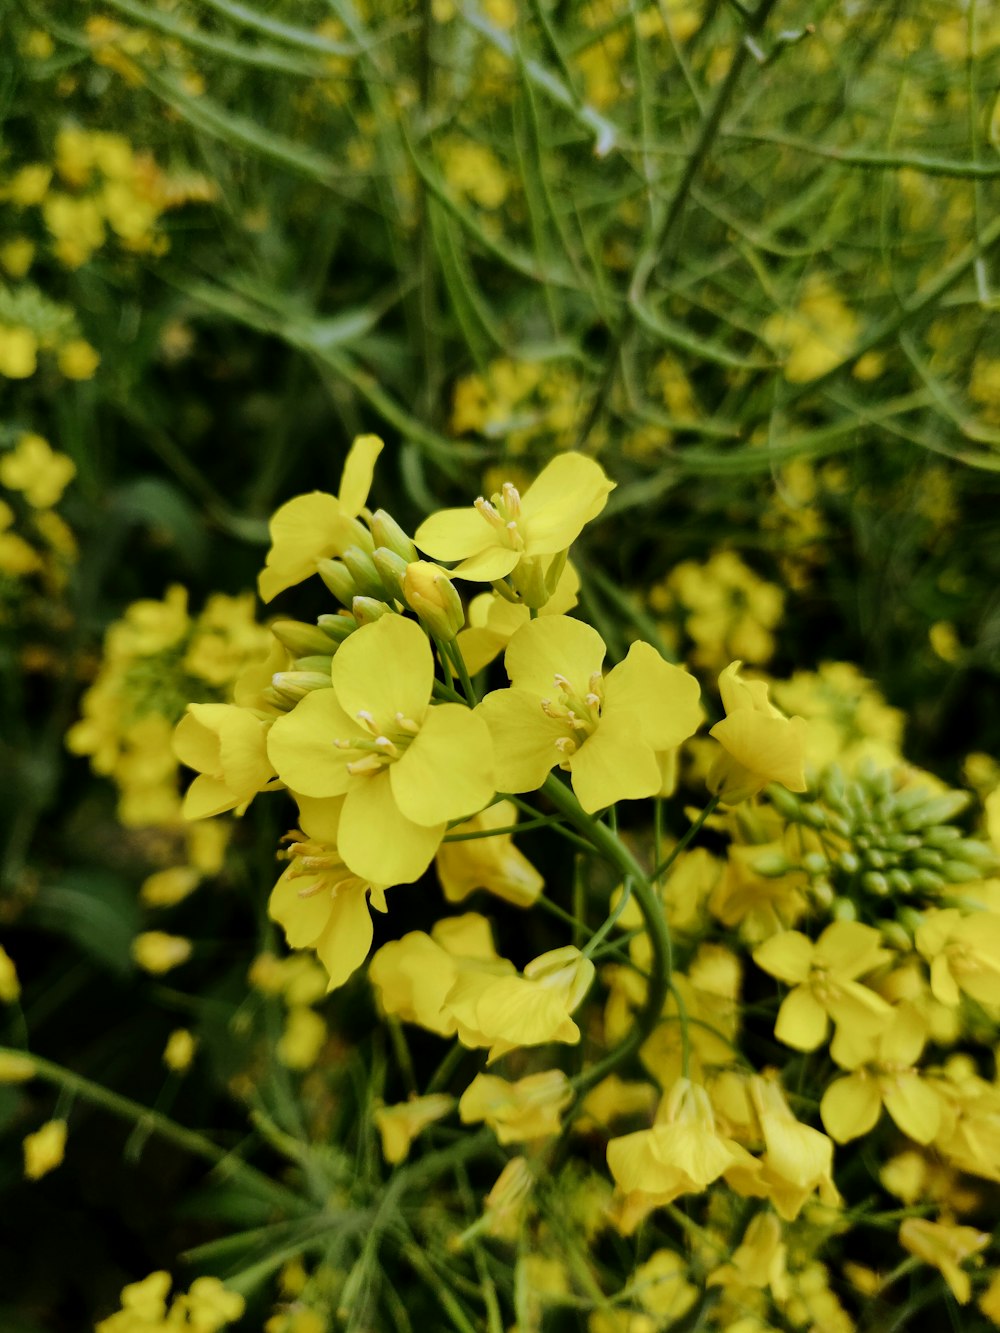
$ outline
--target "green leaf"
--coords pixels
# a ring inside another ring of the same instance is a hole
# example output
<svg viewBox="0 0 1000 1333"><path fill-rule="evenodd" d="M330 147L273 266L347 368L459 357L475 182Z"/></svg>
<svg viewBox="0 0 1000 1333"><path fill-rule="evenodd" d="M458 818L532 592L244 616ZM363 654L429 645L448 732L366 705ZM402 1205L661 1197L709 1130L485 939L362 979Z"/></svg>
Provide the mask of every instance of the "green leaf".
<svg viewBox="0 0 1000 1333"><path fill-rule="evenodd" d="M104 870L76 870L66 874L56 883L43 885L27 914L35 924L71 940L97 962L125 976L135 968L130 951L131 942L140 929L140 912L134 890L120 877Z"/></svg>

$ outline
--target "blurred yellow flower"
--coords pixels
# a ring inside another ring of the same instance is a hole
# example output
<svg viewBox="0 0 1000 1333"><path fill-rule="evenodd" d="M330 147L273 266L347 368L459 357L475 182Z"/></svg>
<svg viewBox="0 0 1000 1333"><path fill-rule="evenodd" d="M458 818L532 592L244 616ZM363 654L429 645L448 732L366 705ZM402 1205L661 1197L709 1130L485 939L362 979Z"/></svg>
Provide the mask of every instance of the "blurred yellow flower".
<svg viewBox="0 0 1000 1333"><path fill-rule="evenodd" d="M456 841L445 840L437 852L435 863L445 897L450 903L460 902L476 889L482 888L517 906L528 907L536 901L544 886L544 880L537 870L513 844L513 833L490 833L491 829L509 828L518 821L518 809L510 800L495 803L472 818L449 829L449 836L455 835ZM466 834L486 835L463 839Z"/></svg>
<svg viewBox="0 0 1000 1333"><path fill-rule="evenodd" d="M24 1176L30 1180L36 1180L55 1169L63 1162L67 1135L67 1124L65 1120L56 1119L48 1122L35 1132L27 1136L23 1141L24 1163Z"/></svg>
<svg viewBox="0 0 1000 1333"><path fill-rule="evenodd" d="M449 1114L455 1106L455 1098L446 1094L428 1094L397 1105L379 1107L374 1113L374 1121L381 1137L383 1156L388 1165L397 1165L406 1159L413 1141L431 1124Z"/></svg>
<svg viewBox="0 0 1000 1333"><path fill-rule="evenodd" d="M778 782L792 791L801 792L807 789L804 770L806 724L800 717L786 718L768 701L768 687L764 682L744 680L740 674L741 662L729 664L719 677L719 687L727 717L710 728L709 734L719 742L723 750L716 760L707 778L708 789L725 804L734 805L759 792L770 782Z"/></svg>

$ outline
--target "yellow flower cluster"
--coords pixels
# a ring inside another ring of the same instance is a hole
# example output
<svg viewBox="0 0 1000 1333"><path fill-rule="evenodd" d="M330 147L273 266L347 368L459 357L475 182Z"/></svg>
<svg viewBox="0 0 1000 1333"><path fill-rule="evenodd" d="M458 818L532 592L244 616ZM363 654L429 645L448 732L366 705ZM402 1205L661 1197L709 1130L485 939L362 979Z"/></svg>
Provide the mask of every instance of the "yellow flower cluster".
<svg viewBox="0 0 1000 1333"><path fill-rule="evenodd" d="M121 1309L96 1324L94 1333L168 1333L180 1329L195 1333L216 1333L241 1318L245 1309L244 1297L228 1289L217 1277L202 1277L195 1279L186 1293L177 1292L170 1300L171 1275L161 1270L123 1288L121 1294Z"/></svg>

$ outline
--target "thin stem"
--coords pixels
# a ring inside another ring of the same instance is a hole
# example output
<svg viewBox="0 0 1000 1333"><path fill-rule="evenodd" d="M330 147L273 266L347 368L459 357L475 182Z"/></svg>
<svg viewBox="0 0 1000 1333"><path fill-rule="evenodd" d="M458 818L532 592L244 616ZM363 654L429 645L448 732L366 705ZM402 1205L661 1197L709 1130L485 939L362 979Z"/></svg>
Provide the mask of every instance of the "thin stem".
<svg viewBox="0 0 1000 1333"><path fill-rule="evenodd" d="M443 842L455 842L482 839L497 836L519 833L545 827L551 827L560 822L557 816L540 816L521 824L514 824L502 827L461 833L449 833L445 835Z"/></svg>
<svg viewBox="0 0 1000 1333"><path fill-rule="evenodd" d="M463 657L455 639L445 645L462 687L463 692L470 707L475 707L479 701Z"/></svg>
<svg viewBox="0 0 1000 1333"><path fill-rule="evenodd" d="M246 1162L221 1148L199 1133L179 1125L157 1112L32 1053L29 1057L34 1067L36 1076L62 1090L70 1092L120 1118L144 1127L187 1152L210 1163L219 1174L241 1180L257 1192L283 1208L300 1213L312 1211L307 1201ZM23 1051L0 1047L0 1055L26 1055Z"/></svg>
<svg viewBox="0 0 1000 1333"><path fill-rule="evenodd" d="M712 796L705 807L673 849L666 859L658 866L650 877L651 881L656 884L669 869L678 857L688 846L717 807L719 803L719 796Z"/></svg>
<svg viewBox="0 0 1000 1333"><path fill-rule="evenodd" d="M672 943L669 928L660 903L642 868L625 845L610 828L586 813L571 790L551 774L541 790L564 816L587 837L595 851L619 870L629 883L643 917L650 944L651 957L646 999L633 1027L623 1041L603 1059L588 1067L573 1080L578 1107L585 1093L622 1064L641 1047L660 1020L669 989L672 975ZM567 1124L572 1118L572 1109L567 1118Z"/></svg>

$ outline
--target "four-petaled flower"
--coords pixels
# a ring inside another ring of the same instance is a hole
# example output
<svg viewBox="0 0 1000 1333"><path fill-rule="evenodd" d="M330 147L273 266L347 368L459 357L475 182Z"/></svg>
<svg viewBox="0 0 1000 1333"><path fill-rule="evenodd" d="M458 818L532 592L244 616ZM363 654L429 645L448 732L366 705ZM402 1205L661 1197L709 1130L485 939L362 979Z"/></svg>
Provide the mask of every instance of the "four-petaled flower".
<svg viewBox="0 0 1000 1333"><path fill-rule="evenodd" d="M493 736L498 790L517 793L537 789L555 764L569 770L575 792L584 810L591 813L622 799L636 799L656 795L663 781L656 753L671 749L693 734L702 718L698 683L689 673L664 661L650 644L635 642L624 660L603 677L601 669L606 650L599 633L588 625L563 615L532 620L513 635L504 658L512 686L487 695L479 709Z"/></svg>
<svg viewBox="0 0 1000 1333"><path fill-rule="evenodd" d="M413 881L422 874L435 854L450 820L465 818L487 805L494 793L490 735L482 718L461 704L430 704L435 668L428 639L416 623L390 613L353 633L336 652L331 669L332 689L316 689L272 725L268 742L269 758L282 779L296 794L315 797L345 796L337 838L341 859L358 876L386 886Z"/></svg>
<svg viewBox="0 0 1000 1333"><path fill-rule="evenodd" d="M737 661L725 668L719 676L719 687L726 717L712 727L709 734L721 743L722 751L708 775L707 786L724 804L736 804L759 792L770 782L780 783L792 791L802 792L807 789L804 773L806 723L799 717L786 718L769 702L767 683L743 679L740 674L741 663Z"/></svg>

